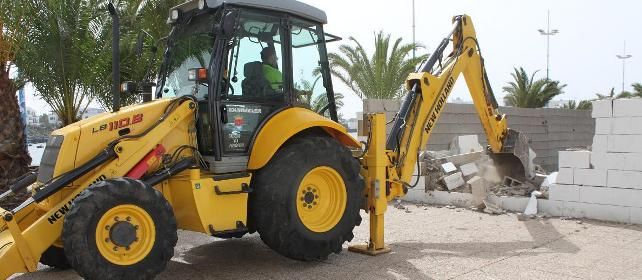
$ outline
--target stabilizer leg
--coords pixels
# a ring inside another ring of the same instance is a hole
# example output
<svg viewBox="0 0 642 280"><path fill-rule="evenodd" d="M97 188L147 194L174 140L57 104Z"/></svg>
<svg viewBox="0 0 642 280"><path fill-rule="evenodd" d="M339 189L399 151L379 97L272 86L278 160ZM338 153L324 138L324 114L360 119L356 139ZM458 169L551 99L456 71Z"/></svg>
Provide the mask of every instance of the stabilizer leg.
<svg viewBox="0 0 642 280"><path fill-rule="evenodd" d="M387 208L387 201L385 188L386 180L386 167L387 163L386 152L386 125L385 114L380 113L368 116L370 121L370 132L369 146L364 157L364 161L367 168L366 182L368 190L367 202L370 220L370 237L367 245L355 245L348 247L349 251L374 256L390 252L392 250L384 243L384 215Z"/></svg>

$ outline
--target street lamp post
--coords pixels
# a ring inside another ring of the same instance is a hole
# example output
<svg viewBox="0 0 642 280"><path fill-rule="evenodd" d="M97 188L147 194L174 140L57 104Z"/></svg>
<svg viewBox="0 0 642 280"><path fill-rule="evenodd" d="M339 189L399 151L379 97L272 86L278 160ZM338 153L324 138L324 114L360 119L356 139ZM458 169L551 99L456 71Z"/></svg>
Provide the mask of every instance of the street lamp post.
<svg viewBox="0 0 642 280"><path fill-rule="evenodd" d="M546 76L547 81L549 79L549 75L550 55L550 36L555 35L559 33L559 29L555 29L551 30L550 27L550 10L548 10L547 15L547 29L545 30L541 29L537 30L539 31L541 35L545 35L547 38L547 57Z"/></svg>
<svg viewBox="0 0 642 280"><path fill-rule="evenodd" d="M629 54L626 54L626 41L624 41L623 54L621 55L616 55L617 58L622 60L622 92L624 92L625 84L625 61L633 56Z"/></svg>
<svg viewBox="0 0 642 280"><path fill-rule="evenodd" d="M415 22L415 0L412 0L412 35L413 45L417 44L416 43L415 38L415 29L416 31ZM413 59L415 58L416 54L416 46L413 46L413 53L412 55Z"/></svg>

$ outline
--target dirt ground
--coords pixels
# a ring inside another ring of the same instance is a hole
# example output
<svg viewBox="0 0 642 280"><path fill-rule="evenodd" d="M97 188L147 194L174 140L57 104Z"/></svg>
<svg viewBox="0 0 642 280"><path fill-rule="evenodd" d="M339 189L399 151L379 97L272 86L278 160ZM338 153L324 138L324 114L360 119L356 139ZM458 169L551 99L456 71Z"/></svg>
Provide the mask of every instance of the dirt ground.
<svg viewBox="0 0 642 280"><path fill-rule="evenodd" d="M275 253L265 246L256 234L241 239L222 240L195 233L181 231L174 257L165 272L159 275L159 279L366 279L609 279L642 279L642 226L608 223L593 221L566 220L558 218L518 221L515 214L493 216L464 209L452 209L406 204L407 210L390 207L386 217L386 238L393 252L382 256L370 257L345 251L324 261L307 263L287 259ZM43 266L39 272L14 277L17 279L79 279L74 270L58 271ZM355 230L355 238L351 244L365 243L368 237L368 222L365 218L363 224Z"/></svg>

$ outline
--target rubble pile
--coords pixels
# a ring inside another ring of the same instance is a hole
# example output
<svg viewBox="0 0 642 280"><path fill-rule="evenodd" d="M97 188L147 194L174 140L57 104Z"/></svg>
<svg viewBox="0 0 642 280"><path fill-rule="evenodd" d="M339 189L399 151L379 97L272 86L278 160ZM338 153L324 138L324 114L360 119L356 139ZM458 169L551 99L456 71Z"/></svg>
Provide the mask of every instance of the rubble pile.
<svg viewBox="0 0 642 280"><path fill-rule="evenodd" d="M497 213L503 211L493 203L497 197L506 196L530 196L533 192L538 191L538 196L547 194L547 188L550 183L544 170L536 168L537 177L533 180L518 179L508 176L501 176L492 158L487 154L485 149L479 144L477 135L457 136L451 143L449 150L423 152L420 157L421 173L425 179L425 191L442 191L466 193L473 193L473 207L485 208L492 213Z"/></svg>

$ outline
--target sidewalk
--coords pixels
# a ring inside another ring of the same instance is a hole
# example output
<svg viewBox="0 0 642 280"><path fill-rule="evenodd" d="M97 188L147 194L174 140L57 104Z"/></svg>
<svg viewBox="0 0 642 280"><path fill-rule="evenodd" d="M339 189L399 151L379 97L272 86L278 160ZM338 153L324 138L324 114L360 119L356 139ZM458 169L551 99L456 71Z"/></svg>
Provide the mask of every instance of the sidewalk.
<svg viewBox="0 0 642 280"><path fill-rule="evenodd" d="M534 219L523 222L518 221L515 214L493 216L460 208L454 209L418 206L411 204L404 204L410 212L390 206L387 213L386 232L387 241L392 248L392 253L375 257L370 257L344 251L338 255L331 255L327 261L306 263L284 258L267 248L256 234L245 238L225 241L190 232L180 232L176 255L159 279L348 279L545 279L642 279L642 226L589 221L550 219ZM73 271L56 271L43 267L43 271L17 277L15 279L79 279ZM364 243L368 237L367 215L363 213L364 221L356 230L353 244Z"/></svg>

